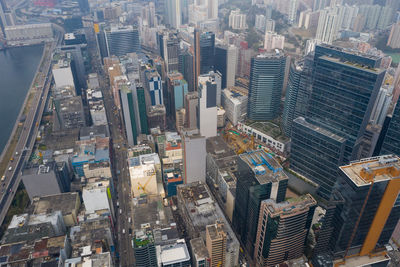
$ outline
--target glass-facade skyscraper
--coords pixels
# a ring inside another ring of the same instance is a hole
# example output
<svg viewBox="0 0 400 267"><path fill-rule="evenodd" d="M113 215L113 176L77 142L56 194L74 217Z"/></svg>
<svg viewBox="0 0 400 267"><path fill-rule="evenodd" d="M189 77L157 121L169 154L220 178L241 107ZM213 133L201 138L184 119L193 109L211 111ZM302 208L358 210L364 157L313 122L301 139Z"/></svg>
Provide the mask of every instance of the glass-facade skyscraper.
<svg viewBox="0 0 400 267"><path fill-rule="evenodd" d="M358 54L349 52L344 49L327 45L316 46L313 66L312 91L306 116L295 119L292 130L291 165L292 169L311 179L319 185L319 194L324 198L329 199L337 179L338 166L345 164L359 157L358 152L360 143L371 115L375 100L385 75L385 70L379 68L381 61L380 57Z"/></svg>
<svg viewBox="0 0 400 267"><path fill-rule="evenodd" d="M313 60L313 56L309 55L303 59L295 62L291 65L289 74L288 85L286 91L285 101L283 114L282 121L283 129L286 136L290 137L291 135L292 124L294 119L300 116L305 116L307 110L309 98L311 94L311 76Z"/></svg>
<svg viewBox="0 0 400 267"><path fill-rule="evenodd" d="M394 111L393 115L391 120L384 140L381 151L380 155L390 154L394 154L400 156L400 100L399 100Z"/></svg>
<svg viewBox="0 0 400 267"><path fill-rule="evenodd" d="M263 121L268 120L272 120L278 117L280 110L280 101L285 73L286 57L280 50L275 50L275 53L266 53L255 56L251 61L250 82L249 88L248 117L251 120Z"/></svg>

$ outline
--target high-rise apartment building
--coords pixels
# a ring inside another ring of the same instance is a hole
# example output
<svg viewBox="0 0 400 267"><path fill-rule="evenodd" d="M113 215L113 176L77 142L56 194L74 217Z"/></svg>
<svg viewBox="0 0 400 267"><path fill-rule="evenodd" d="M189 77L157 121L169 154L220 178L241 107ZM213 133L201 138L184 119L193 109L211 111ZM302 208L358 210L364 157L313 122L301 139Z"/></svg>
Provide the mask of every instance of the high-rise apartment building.
<svg viewBox="0 0 400 267"><path fill-rule="evenodd" d="M357 54L342 48L325 45L316 46L314 59L312 91L306 116L295 119L292 125L291 168L316 182L319 186L319 194L325 198L329 199L337 179L338 166L345 164L359 157L360 144L371 116L375 101L385 75L385 70L379 68L381 57Z"/></svg>
<svg viewBox="0 0 400 267"><path fill-rule="evenodd" d="M120 26L112 25L112 27L105 30L105 36L107 47L108 56L109 55L121 56L130 53L139 53L141 50L139 33L138 29L137 29L130 25L126 26Z"/></svg>
<svg viewBox="0 0 400 267"><path fill-rule="evenodd" d="M311 94L311 77L313 58L310 54L301 60L293 62L291 65L289 73L288 86L287 85L282 121L282 125L286 136L290 137L291 133L293 120L301 116L305 116L307 110L308 104L309 99Z"/></svg>
<svg viewBox="0 0 400 267"><path fill-rule="evenodd" d="M250 255L254 254L257 235L257 229L259 221L259 214L262 201L268 199L273 199L278 203L284 201L288 182L288 178L277 161L268 154L262 150L257 150L251 152L240 154L238 162L238 171L233 174L237 177L237 183L235 205L232 224L239 238L244 245L244 247Z"/></svg>
<svg viewBox="0 0 400 267"><path fill-rule="evenodd" d="M229 17L229 27L231 27L233 29L239 29L237 30L245 29L247 28L246 19L246 15L241 13L239 9L237 9L231 11Z"/></svg>
<svg viewBox="0 0 400 267"><path fill-rule="evenodd" d="M326 7L328 7L330 4L330 0L314 0L313 3L313 11L315 11L323 9Z"/></svg>
<svg viewBox="0 0 400 267"><path fill-rule="evenodd" d="M274 32L267 32L265 33L264 44L264 49L268 52L269 52L274 49L278 49L283 50L284 47L285 37Z"/></svg>
<svg viewBox="0 0 400 267"><path fill-rule="evenodd" d="M335 40L337 39L337 36L339 28L339 20L338 16L337 11L335 8L326 8L322 10L321 9L319 17L317 30L316 35L316 39L320 40L321 42L330 44Z"/></svg>
<svg viewBox="0 0 400 267"><path fill-rule="evenodd" d="M400 48L400 22L396 22L398 23L393 24L391 30L387 43L387 46L389 46L392 48L397 49L395 48Z"/></svg>
<svg viewBox="0 0 400 267"><path fill-rule="evenodd" d="M294 24L296 22L297 14L298 4L298 0L290 0L289 3L288 16L288 20L289 24Z"/></svg>
<svg viewBox="0 0 400 267"><path fill-rule="evenodd" d="M399 100L394 111L393 115L386 133L385 137L380 154L382 155L387 154L394 154L400 156L400 100Z"/></svg>
<svg viewBox="0 0 400 267"><path fill-rule="evenodd" d="M206 226L206 245L207 249L210 259L210 267L225 266L226 258L226 251L227 235L223 228L223 222L217 221L215 224Z"/></svg>
<svg viewBox="0 0 400 267"><path fill-rule="evenodd" d="M254 27L258 30L262 32L265 32L266 26L266 19L264 15L256 15L255 19L255 23Z"/></svg>
<svg viewBox="0 0 400 267"><path fill-rule="evenodd" d="M172 28L176 28L176 29L180 27L182 22L181 13L181 1L183 0L166 0L165 3L166 24L170 25Z"/></svg>
<svg viewBox="0 0 400 267"><path fill-rule="evenodd" d="M281 95L285 73L286 57L281 51L277 50L273 53L264 53L253 57L251 61L250 82L249 93L248 118L252 120L271 120L276 118L279 114Z"/></svg>
<svg viewBox="0 0 400 267"><path fill-rule="evenodd" d="M207 138L212 137L217 135L217 115L218 97L221 102L221 76L219 73L209 72L211 73L199 76L198 95L199 95L198 114L199 114L198 121L199 126L200 134Z"/></svg>
<svg viewBox="0 0 400 267"><path fill-rule="evenodd" d="M284 202L278 203L271 199L261 201L261 203L257 234L257 238L255 247L254 258L258 266L263 267L279 265L288 260L299 258L303 255L307 237L312 221L317 202L310 194L295 198L291 198Z"/></svg>
<svg viewBox="0 0 400 267"><path fill-rule="evenodd" d="M224 89L228 87L233 86L235 82L235 78L237 63L238 53L238 49L233 45L217 45L215 49L215 70L221 73L221 77L222 79L221 84L221 88Z"/></svg>
<svg viewBox="0 0 400 267"><path fill-rule="evenodd" d="M383 247L388 243L393 232L400 217L400 157L391 155L363 159L340 167L342 183L341 182L340 191L345 200L341 216L342 221L338 221L339 225L338 230L334 236L336 246L334 251L336 256L344 257L354 255L358 255L362 256L373 255L376 249Z"/></svg>

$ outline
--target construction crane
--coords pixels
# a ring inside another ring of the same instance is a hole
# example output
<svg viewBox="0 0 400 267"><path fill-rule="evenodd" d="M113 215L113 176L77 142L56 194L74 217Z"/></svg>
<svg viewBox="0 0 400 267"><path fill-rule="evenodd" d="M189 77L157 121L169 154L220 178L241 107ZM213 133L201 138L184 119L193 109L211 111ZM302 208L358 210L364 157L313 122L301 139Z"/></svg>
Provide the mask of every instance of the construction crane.
<svg viewBox="0 0 400 267"><path fill-rule="evenodd" d="M248 136L245 134L241 134L233 128L227 128L227 129L224 133L225 140L232 146L233 146L236 153L239 154L249 151L254 150L254 136L251 136L250 141L248 140Z"/></svg>
<svg viewBox="0 0 400 267"><path fill-rule="evenodd" d="M142 194L147 195L148 193L146 189L147 186L150 181L153 177L154 173L154 171L150 171L146 174L147 176L148 177L146 181L143 186L139 181L138 184L138 190L143 190L144 193Z"/></svg>

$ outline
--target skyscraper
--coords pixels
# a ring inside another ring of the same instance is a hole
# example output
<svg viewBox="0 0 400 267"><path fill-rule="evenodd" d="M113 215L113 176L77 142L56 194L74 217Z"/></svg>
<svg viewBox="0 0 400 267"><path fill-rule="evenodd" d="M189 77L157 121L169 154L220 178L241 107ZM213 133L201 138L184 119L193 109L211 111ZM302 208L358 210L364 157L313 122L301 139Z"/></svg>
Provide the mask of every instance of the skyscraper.
<svg viewBox="0 0 400 267"><path fill-rule="evenodd" d="M168 105L167 112L173 117L175 117L176 112L180 109L184 108L184 103L185 97L188 92L188 87L187 83L183 78L182 74L178 72L168 73L167 85L168 93Z"/></svg>
<svg viewBox="0 0 400 267"><path fill-rule="evenodd" d="M210 71L214 70L215 45L215 34L211 32L207 32L201 33L197 30L195 30L194 35L194 45L196 70L195 72L197 75L196 80L199 75L208 73Z"/></svg>
<svg viewBox="0 0 400 267"><path fill-rule="evenodd" d="M198 119L197 112L199 100L198 99L198 93L199 92L195 91L194 92L190 92L186 95L185 100L185 114L186 118L185 121L185 126L189 129L194 129L198 127L198 122L197 124Z"/></svg>
<svg viewBox="0 0 400 267"><path fill-rule="evenodd" d="M390 122L388 130L387 130L380 154L382 155L389 154L394 154L400 156L400 100L399 100L394 111L392 118Z"/></svg>
<svg viewBox="0 0 400 267"><path fill-rule="evenodd" d="M343 257L350 256L356 254L362 256L373 254L375 249L382 247L388 243L393 232L400 217L400 198L398 197L400 192L400 158L396 156L390 155L363 159L340 167L340 170L342 182L340 187L340 191L345 200L341 216L342 223L338 222L339 224L338 230L333 237L335 241L335 255Z"/></svg>
<svg viewBox="0 0 400 267"><path fill-rule="evenodd" d="M188 84L188 89L190 92L195 91L196 86L194 84L194 79L195 81L194 74L195 76L194 69L195 71L194 58L193 54L188 48L181 50L179 56L178 55L179 62L178 67L178 71L183 74L184 77Z"/></svg>
<svg viewBox="0 0 400 267"><path fill-rule="evenodd" d="M140 117L138 101L136 86L135 84L128 83L123 85L119 91L120 96L121 100L121 104L123 119L125 127L127 137L129 145L136 145L138 136L141 132Z"/></svg>
<svg viewBox="0 0 400 267"><path fill-rule="evenodd" d="M358 158L359 147L374 106L376 97L378 93L385 75L385 70L379 68L381 58L373 56L364 56L347 51L342 48L325 45L316 46L314 59L312 91L306 116L295 119L292 127L291 168L311 179L319 185L319 194L325 198L329 199L337 179L338 166L345 164Z"/></svg>
<svg viewBox="0 0 400 267"><path fill-rule="evenodd" d="M198 121L200 133L203 136L207 138L212 137L217 135L217 98L219 92L219 102L221 97L221 77L219 73L209 72L211 73L199 76L198 95L199 93L198 115L199 113Z"/></svg>
<svg viewBox="0 0 400 267"><path fill-rule="evenodd" d="M147 90L148 96L147 100L146 98L146 103L147 103L152 106L158 105L162 105L164 104L163 99L163 91L162 82L161 78L159 74L155 69L150 69L152 70L146 70L145 73L145 82Z"/></svg>
<svg viewBox="0 0 400 267"><path fill-rule="evenodd" d="M178 71L179 67L179 41L176 35L177 34L166 32L160 32L162 33L158 33L158 41L159 45L160 55L163 59L165 63L165 67L167 72L169 72Z"/></svg>
<svg viewBox="0 0 400 267"><path fill-rule="evenodd" d="M312 70L313 58L310 54L301 60L293 62L291 65L289 74L288 85L286 90L286 94L283 114L282 121L283 128L286 136L291 137L292 124L294 119L300 116L305 116L307 109L308 103L311 93L311 74Z"/></svg>
<svg viewBox="0 0 400 267"><path fill-rule="evenodd" d="M181 13L181 0L166 0L165 10L166 14L166 24L167 24L176 29L180 27L182 22Z"/></svg>
<svg viewBox="0 0 400 267"><path fill-rule="evenodd" d="M258 266L275 266L280 264L287 260L299 258L303 255L307 236L310 229L315 208L317 203L311 195L309 194L296 198L291 198L285 202L277 203L271 199L261 201L260 214L258 224L257 238L255 248L254 258Z"/></svg>
<svg viewBox="0 0 400 267"><path fill-rule="evenodd" d="M215 49L215 70L220 72L222 77L221 85L222 89L229 87L234 86L235 80L236 67L237 65L238 51L236 47L232 45L228 46L229 45L218 45Z"/></svg>
<svg viewBox="0 0 400 267"><path fill-rule="evenodd" d="M105 30L105 35L107 47L108 55L121 56L130 53L134 53L132 52L138 53L141 51L139 33L138 29L133 28L133 26L116 26L114 25L110 28Z"/></svg>
<svg viewBox="0 0 400 267"><path fill-rule="evenodd" d="M237 183L235 205L232 224L239 238L244 245L246 250L250 255L254 255L258 224L260 218L259 214L262 200L273 199L278 203L284 201L286 193L288 178L283 171L281 166L268 154L261 150L251 152L245 153L239 155L238 166L238 171L233 174L237 177Z"/></svg>
<svg viewBox="0 0 400 267"><path fill-rule="evenodd" d="M280 51L277 50L273 53L266 53L258 55L251 60L250 84L249 91L248 118L252 120L271 120L276 118L279 114L280 102L285 72L286 56Z"/></svg>
<svg viewBox="0 0 400 267"><path fill-rule="evenodd" d="M289 2L288 19L289 24L294 24L296 21L297 15L298 1L296 0L290 0Z"/></svg>

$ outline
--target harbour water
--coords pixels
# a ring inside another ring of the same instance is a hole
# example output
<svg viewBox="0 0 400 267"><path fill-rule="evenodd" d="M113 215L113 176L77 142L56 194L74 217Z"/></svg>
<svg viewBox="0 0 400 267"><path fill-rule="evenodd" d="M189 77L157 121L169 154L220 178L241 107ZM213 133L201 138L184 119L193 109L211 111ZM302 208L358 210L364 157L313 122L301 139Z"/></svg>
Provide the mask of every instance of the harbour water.
<svg viewBox="0 0 400 267"><path fill-rule="evenodd" d="M34 46L10 48L0 52L0 154L7 143L15 123L18 118L19 113L31 84L42 55L43 49L43 45L38 45Z"/></svg>

